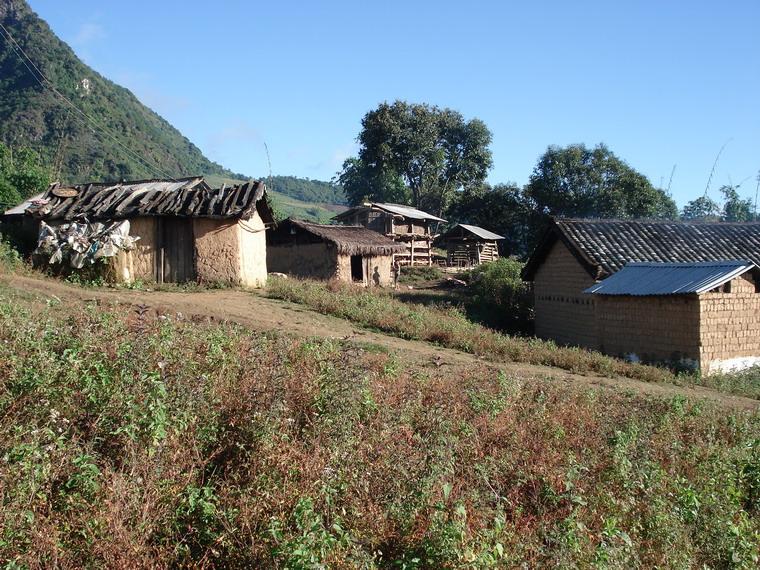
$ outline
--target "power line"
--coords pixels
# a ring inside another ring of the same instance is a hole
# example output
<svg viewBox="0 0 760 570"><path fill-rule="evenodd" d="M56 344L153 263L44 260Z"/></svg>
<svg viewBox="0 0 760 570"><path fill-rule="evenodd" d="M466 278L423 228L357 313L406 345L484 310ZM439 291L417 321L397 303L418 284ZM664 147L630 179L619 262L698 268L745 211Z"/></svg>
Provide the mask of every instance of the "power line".
<svg viewBox="0 0 760 570"><path fill-rule="evenodd" d="M75 111L82 116L93 126L101 130L93 129L93 133L101 133L107 135L114 142L118 145L130 156L145 166L154 174L158 174L159 177L166 178L176 181L173 177L160 169L157 165L153 164L129 148L120 141L104 126L95 119L80 109L64 95L58 91L53 83L42 72L24 50L12 36L5 26L0 21L0 27L10 46L33 77L43 88L47 88L54 92L61 100L65 102ZM29 63L36 70L37 74L30 68Z"/></svg>

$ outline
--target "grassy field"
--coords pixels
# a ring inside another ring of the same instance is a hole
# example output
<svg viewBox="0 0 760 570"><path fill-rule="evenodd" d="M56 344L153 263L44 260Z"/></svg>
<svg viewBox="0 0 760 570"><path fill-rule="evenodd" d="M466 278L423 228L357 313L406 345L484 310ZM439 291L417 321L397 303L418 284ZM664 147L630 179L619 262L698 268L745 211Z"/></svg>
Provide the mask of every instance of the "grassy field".
<svg viewBox="0 0 760 570"><path fill-rule="evenodd" d="M339 283L292 279L271 279L266 292L269 296L305 305L316 311L346 319L361 325L412 340L423 340L478 355L494 361L518 362L551 366L582 374L599 374L611 377L624 377L653 382L667 382L679 384L696 384L737 395L760 399L760 368L755 368L738 374L726 374L703 377L697 374L676 374L665 368L630 363L595 352L571 347L560 347L550 341L505 335L470 320L462 310L446 301L436 305L436 296L430 296L426 305L396 298L399 294L353 287ZM418 298L410 294L411 301Z"/></svg>
<svg viewBox="0 0 760 570"><path fill-rule="evenodd" d="M0 288L0 497L0 557L8 567L154 566L336 568L481 568L501 566L696 567L755 567L760 539L760 417L685 401L649 399L621 392L603 393L512 377L476 367L464 378L449 378L435 368L404 366L393 355L368 346L257 333L230 324L200 324L168 317L149 319L129 307L74 307L33 300L28 294Z"/></svg>

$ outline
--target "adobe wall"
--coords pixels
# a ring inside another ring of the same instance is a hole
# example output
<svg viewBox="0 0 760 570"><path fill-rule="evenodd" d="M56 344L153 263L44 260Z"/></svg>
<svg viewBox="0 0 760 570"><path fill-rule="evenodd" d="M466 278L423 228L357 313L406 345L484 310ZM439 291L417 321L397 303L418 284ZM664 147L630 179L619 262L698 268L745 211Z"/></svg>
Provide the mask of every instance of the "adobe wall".
<svg viewBox="0 0 760 570"><path fill-rule="evenodd" d="M350 283L353 282L351 271L350 255L342 254L337 254L335 262L335 271L333 275L334 278Z"/></svg>
<svg viewBox="0 0 760 570"><path fill-rule="evenodd" d="M546 259L538 269L534 278L535 324L536 337L552 339L561 344L576 345L594 349L598 348L594 309L594 296L581 293L596 282L561 241L557 241L550 251Z"/></svg>
<svg viewBox="0 0 760 570"><path fill-rule="evenodd" d="M375 256L363 255L362 258L366 285L372 287L392 287L394 283L392 269L393 255L381 256ZM336 270L335 277L346 282L352 282L350 255L340 254L337 258Z"/></svg>
<svg viewBox="0 0 760 570"><path fill-rule="evenodd" d="M140 238L135 244L135 249L129 252L120 252L114 259L114 267L118 281L130 283L136 280L155 281L155 272L157 260L157 221L155 217L138 217L129 219L130 225L129 235Z"/></svg>
<svg viewBox="0 0 760 570"><path fill-rule="evenodd" d="M399 220L394 220L393 225L393 234L401 236L408 236L412 235L421 237L428 236L430 233L427 224L423 221L407 219L403 221Z"/></svg>
<svg viewBox="0 0 760 570"><path fill-rule="evenodd" d="M653 363L660 362L679 363L691 367L698 367L700 357L700 314L699 301L697 295L635 296L605 296L599 295L596 300L596 317L601 351L612 356L626 357L632 360Z"/></svg>
<svg viewBox="0 0 760 570"><path fill-rule="evenodd" d="M196 246L195 255L196 276L199 282L222 282L236 284L241 284L241 266L240 232L237 221L202 218L194 218L193 223L193 232Z"/></svg>
<svg viewBox="0 0 760 570"><path fill-rule="evenodd" d="M327 279L335 277L337 268L337 251L334 247L330 247L325 242L320 243L295 245L291 244L277 245L269 245L266 250L267 266L270 272L278 272L306 278ZM348 275L350 281L350 260L349 262Z"/></svg>
<svg viewBox="0 0 760 570"><path fill-rule="evenodd" d="M730 292L708 292L700 295L699 306L701 321L700 339L702 344L701 353L702 370L706 373L721 371L725 372L760 364L760 293L756 292L755 284L750 275L746 274L731 280L730 285Z"/></svg>
<svg viewBox="0 0 760 570"><path fill-rule="evenodd" d="M255 213L249 220L240 220L237 225L239 234L240 252L240 284L249 287L262 287L266 285L267 275L266 227L259 214Z"/></svg>
<svg viewBox="0 0 760 570"><path fill-rule="evenodd" d="M370 286L391 287L394 285L392 268L393 258L392 254L387 256L365 256L369 269L368 273L369 277L368 283Z"/></svg>

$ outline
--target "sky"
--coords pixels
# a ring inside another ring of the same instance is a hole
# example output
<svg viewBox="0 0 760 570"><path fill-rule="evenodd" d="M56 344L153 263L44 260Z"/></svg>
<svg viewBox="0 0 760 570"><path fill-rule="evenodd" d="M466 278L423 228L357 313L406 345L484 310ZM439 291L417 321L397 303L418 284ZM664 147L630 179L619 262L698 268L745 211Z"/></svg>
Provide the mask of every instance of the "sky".
<svg viewBox="0 0 760 570"><path fill-rule="evenodd" d="M493 134L491 182L527 183L539 157L549 145L603 144L658 186L669 187L679 206L704 193L715 159L723 146L708 193L715 200L722 184L740 184L739 193L754 200L760 161L760 0L734 1L492 1L358 1L132 0L125 2L94 0L29 0L32 7L89 66L127 88L191 139L208 157L237 172L256 177L269 175L268 150L272 173L326 180L333 178L345 158L356 154L362 116L383 101L404 100L451 108L484 121Z"/></svg>

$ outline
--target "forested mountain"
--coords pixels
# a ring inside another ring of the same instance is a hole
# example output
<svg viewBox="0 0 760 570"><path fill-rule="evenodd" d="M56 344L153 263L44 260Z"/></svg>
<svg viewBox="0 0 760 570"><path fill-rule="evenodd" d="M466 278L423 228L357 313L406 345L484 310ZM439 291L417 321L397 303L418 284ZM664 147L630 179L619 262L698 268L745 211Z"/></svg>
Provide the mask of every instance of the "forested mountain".
<svg viewBox="0 0 760 570"><path fill-rule="evenodd" d="M261 177L263 173L237 174L208 159L195 145L164 119L143 104L128 90L106 79L81 61L67 44L60 40L45 22L35 14L24 0L0 0L0 22L10 35L0 28L0 141L12 148L30 147L41 155L43 163L49 167L51 177L72 183L103 179L137 179L164 176L210 175L217 179L245 179L252 175ZM274 176L268 185L281 194L306 202L344 204L345 197L341 188L331 183L288 176ZM54 88L74 104L76 110L55 93ZM24 52L31 61L23 59Z"/></svg>
<svg viewBox="0 0 760 570"><path fill-rule="evenodd" d="M274 176L266 178L268 188L277 192L302 201L315 203L338 204L342 205L347 204L346 196L342 187L333 183L291 176Z"/></svg>
<svg viewBox="0 0 760 570"><path fill-rule="evenodd" d="M83 63L30 8L24 0L0 0L0 21L19 46L14 45L2 29L0 41L0 140L11 146L29 146L38 151L53 170L63 181L78 182L94 179L146 178L161 175L175 176L202 173L233 175L221 166L207 159L198 148L165 120L141 103L130 91L111 82ZM92 120L87 119L54 93L54 87ZM29 56L32 62L22 60L21 49ZM42 87L45 80L42 75L50 81L51 87Z"/></svg>

